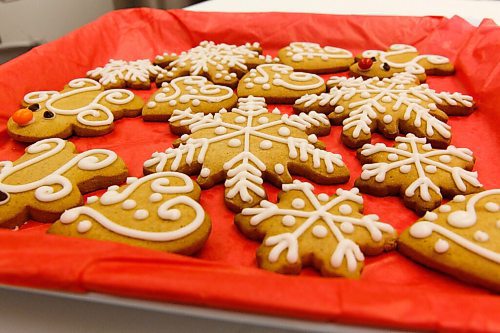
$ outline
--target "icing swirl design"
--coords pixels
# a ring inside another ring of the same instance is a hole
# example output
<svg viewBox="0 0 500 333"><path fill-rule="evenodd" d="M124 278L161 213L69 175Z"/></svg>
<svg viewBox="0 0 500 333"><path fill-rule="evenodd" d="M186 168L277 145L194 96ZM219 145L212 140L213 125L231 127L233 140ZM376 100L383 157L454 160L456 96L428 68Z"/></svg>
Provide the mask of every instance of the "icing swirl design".
<svg viewBox="0 0 500 333"><path fill-rule="evenodd" d="M318 58L322 60L326 61L330 59L348 59L353 57L352 53L346 50L336 47L326 46L322 48L319 44L315 43L303 42L292 42L289 46L285 48L287 56L291 57L292 61L297 62L304 61L304 59L313 59Z"/></svg>
<svg viewBox="0 0 500 333"><path fill-rule="evenodd" d="M280 64L266 64L258 66L256 69L252 69L243 79L245 83L245 88L249 89L253 89L256 85L265 90L269 90L274 87L279 87L296 91L302 91L314 89L324 86L324 82L319 75L302 72L294 72L292 67Z"/></svg>
<svg viewBox="0 0 500 333"><path fill-rule="evenodd" d="M150 78L154 78L159 74L165 71L160 67L152 64L150 60L144 59L133 61L116 60L110 59L108 63L103 67L98 67L87 72L87 75L91 78L100 80L98 81L105 86L116 86L120 81L124 81L129 85L135 82L140 82L147 85L149 89L150 82Z"/></svg>

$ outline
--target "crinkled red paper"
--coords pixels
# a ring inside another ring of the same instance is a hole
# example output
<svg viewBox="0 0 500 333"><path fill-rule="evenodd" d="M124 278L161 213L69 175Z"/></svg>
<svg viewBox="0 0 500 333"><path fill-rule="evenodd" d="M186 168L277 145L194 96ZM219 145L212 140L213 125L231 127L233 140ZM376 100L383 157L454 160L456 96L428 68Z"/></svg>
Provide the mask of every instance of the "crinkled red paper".
<svg viewBox="0 0 500 333"><path fill-rule="evenodd" d="M256 266L255 253L258 243L247 239L238 232L233 223L233 215L223 205L223 185L203 192L201 201L212 218L213 230L204 248L195 259L112 243L45 235L47 225L31 222L18 231L0 230L0 283L7 284L79 292L87 291L275 315L352 324L457 331L500 331L500 296L425 268L394 252L367 259L361 279L323 278L307 268L300 276L285 276L260 270ZM432 77L427 80L433 89L469 93L478 101L479 109L469 117L450 117L454 145L471 148L477 159L475 168L486 188L499 187L500 139L498 128L500 116L500 29L490 21L485 21L477 28L460 18L424 17L380 17L271 13L233 14L134 9L109 13L98 20L56 41L43 45L0 67L0 160L13 160L21 156L26 145L12 141L6 133L6 120L17 109L24 94L34 90L58 90L71 79L84 76L86 71L107 62L109 58L130 60L153 57L164 52L180 52L196 45L203 40L236 44L259 41L267 54L276 55L279 48L293 41L308 41L345 48L357 53L365 49L382 49L393 43L413 44L423 52L446 55L456 64L457 74L449 77ZM126 161L133 176L141 176L143 162L155 151L163 151L176 138L165 123L145 123L139 118L118 120L114 132L103 137L70 139L82 150L98 147L113 149ZM365 195L365 213L375 213L401 231L417 219L416 215L404 207L399 198L379 198ZM339 142L341 127L334 127L330 135L323 138L329 150L341 153L351 171L351 182L339 186L348 189L360 172L360 165L353 152ZM318 190L333 193L338 186L317 186ZM272 201L276 197L277 189L267 185ZM291 106L281 106L281 111L290 112ZM138 92L146 98L152 91ZM387 141L375 134L374 141Z"/></svg>

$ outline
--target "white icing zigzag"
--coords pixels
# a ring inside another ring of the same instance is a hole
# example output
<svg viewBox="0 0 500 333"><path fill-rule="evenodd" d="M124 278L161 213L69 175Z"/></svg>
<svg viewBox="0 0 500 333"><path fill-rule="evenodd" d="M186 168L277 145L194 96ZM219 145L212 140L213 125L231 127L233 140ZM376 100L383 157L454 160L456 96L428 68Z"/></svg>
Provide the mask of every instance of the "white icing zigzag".
<svg viewBox="0 0 500 333"><path fill-rule="evenodd" d="M88 126L104 126L113 123L114 117L112 113L107 107L102 104L103 99L110 104L121 105L131 102L134 98L134 94L130 91L125 89L112 89L103 91L96 95L88 104L75 109L62 109L54 106L60 101L78 94L94 91L100 91L102 88L101 84L94 80L85 78L79 78L69 82L68 86L74 89L62 93L55 91L41 91L28 93L24 98L24 102L30 104L44 102L47 109L55 114L70 116L75 115L79 123ZM98 118L103 114L107 117L101 120L92 120L92 117Z"/></svg>
<svg viewBox="0 0 500 333"><path fill-rule="evenodd" d="M139 230L127 227L112 220L107 217L97 209L89 206L83 206L70 209L64 212L60 219L61 223L66 224L74 223L80 216L84 215L91 218L105 228L120 235L137 239L148 241L173 241L184 237L196 231L203 223L205 216L204 211L200 204L191 198L182 194L191 192L194 189L192 180L187 176L183 174L174 172L163 172L152 174L139 179L135 179L124 189L120 192L114 188L109 189L100 199L100 205L107 206L122 203L121 207L115 207L120 210L129 210L137 208L137 203L134 199L129 199L137 189L142 185L150 182L150 187L152 191L149 202L161 202L163 199L163 194L177 194L179 195L162 202L157 209L156 217L165 222L178 220L182 217L179 209L173 208L177 205L183 205L191 207L195 213L194 219L178 229L163 232ZM77 226L77 230L81 233L85 233L89 231L92 226L92 222L85 220L81 220ZM134 213L134 219L144 220L151 216L146 209L137 209ZM180 178L184 183L184 185L178 186L170 186L169 178Z"/></svg>
<svg viewBox="0 0 500 333"><path fill-rule="evenodd" d="M363 203L362 197L358 195L359 191L356 187L350 190L337 189L335 198L330 198L325 193L317 196L313 193L314 187L310 184L296 180L291 184L283 184L283 191L300 190L315 209L311 211L303 210L305 203L300 197L294 199L290 208L280 208L278 205L265 200L260 203L260 207L246 208L242 211L243 215L252 216L249 223L255 227L267 219L277 216L282 216L282 223L286 226L294 226L297 217L307 219L292 232L288 232L267 237L264 243L267 246L273 246L268 258L270 262L276 262L286 249L286 258L289 263L295 263L299 258L299 239L306 231L311 230L314 236L318 238L324 238L329 232L336 238L337 245L330 259L330 264L337 269L345 261L349 272L356 271L359 262L364 261L364 256L358 244L349 238L355 227L363 227L370 235L372 240L376 242L382 240L382 232L393 233L394 229L388 224L379 222L377 214L367 215L360 218L348 216L352 213L352 207L347 203L351 202L359 204ZM339 215L329 212L333 207L339 207ZM327 224L328 228L324 228L323 224Z"/></svg>
<svg viewBox="0 0 500 333"><path fill-rule="evenodd" d="M427 201L431 200L429 189L440 195L440 187L434 183L431 175L436 173L438 169L446 172L450 174L456 187L463 192L467 189L465 182L475 187L482 187L477 178L477 172L468 171L460 167L446 165L453 160L457 159L468 162L473 161L473 152L466 148L457 148L454 146L448 146L446 150L437 149L433 149L430 144L426 144L426 138L418 138L411 134L407 134L406 137L397 137L395 141L401 143L394 147L388 147L384 144L378 143L374 145L368 144L364 145L361 152L362 156L368 156L376 154L380 152L388 153L387 158L390 162L382 162L366 164L362 166L361 180L367 180L374 177L377 182L383 182L388 172L394 169L398 169L401 173L405 174L409 173L412 168L416 169L418 176L406 189L405 194L408 198L414 196L418 188L422 200ZM418 145L422 145L423 153L419 151ZM438 157L438 161L432 159L429 157Z"/></svg>
<svg viewBox="0 0 500 333"><path fill-rule="evenodd" d="M8 198L0 203L0 205L9 201L10 194L20 193L35 190L34 194L36 199L42 202L51 202L57 200L71 193L73 188L72 184L63 174L75 166L82 170L90 171L103 169L109 166L117 159L117 155L112 151L104 149L94 149L83 152L75 156L50 174L36 181L23 184L9 184L5 182L6 179L17 172L51 157L62 151L66 145L66 141L58 138L52 138L41 140L26 148L26 153L40 155L14 166L10 161L0 162L0 166L4 165L0 172L0 190L6 194ZM97 154L106 155L103 159L97 158ZM54 186L62 187L54 192Z"/></svg>
<svg viewBox="0 0 500 333"><path fill-rule="evenodd" d="M169 148L163 153L154 153L151 159L144 163L144 167L151 167L156 165L156 171L163 171L168 161L173 160L169 169L174 171L178 169L184 156L186 164L190 165L195 161L203 165L211 143L225 141L229 147L241 147L230 160L224 163L223 167L227 172L227 179L224 185L230 189L226 196L230 199L238 195L245 202L250 202L252 198L249 191L256 193L259 197L264 197L262 173L266 170L266 161L262 161L250 150L250 141L262 141L257 149L270 150L269 156L272 156L272 150L284 145L288 148L290 161L298 158L302 163L312 159L314 169L324 165L328 173L333 173L335 166L344 167L341 156L315 147L310 142L314 143L318 140L315 135L310 135L307 140L290 136L290 128L294 128L304 131L312 126L329 125L328 119L324 115L313 112L306 114L276 117L281 114L276 108L272 115L267 111L264 98L250 96L246 98L240 98L238 108L234 108L231 112L240 115L230 122L223 120L225 110L213 115L193 114L190 109L183 111L175 110L169 121L174 122L179 121L181 126L188 126L192 133L208 128L213 128L217 136L209 138L191 138L187 135L180 138L186 141L177 148ZM278 164L273 168L279 175L285 171L285 166ZM266 129L279 127L278 135L266 133ZM210 170L203 168L201 176L206 177L210 174ZM237 137L244 136L243 142Z"/></svg>
<svg viewBox="0 0 500 333"><path fill-rule="evenodd" d="M105 85L114 84L118 82L118 80L124 80L128 82L141 81L139 82L145 83L149 82L151 77L155 77L160 73L165 71L160 67L152 64L150 60L146 59L131 61L118 60L110 59L108 63L103 67L98 67L87 72L87 75L93 78L99 78L99 82Z"/></svg>
<svg viewBox="0 0 500 333"><path fill-rule="evenodd" d="M319 58L325 61L332 59L344 59L353 57L352 53L346 50L336 47L326 46L322 48L319 44L315 43L303 42L293 42L285 48L287 56L291 57L292 61L297 62L303 61L305 57L308 59Z"/></svg>

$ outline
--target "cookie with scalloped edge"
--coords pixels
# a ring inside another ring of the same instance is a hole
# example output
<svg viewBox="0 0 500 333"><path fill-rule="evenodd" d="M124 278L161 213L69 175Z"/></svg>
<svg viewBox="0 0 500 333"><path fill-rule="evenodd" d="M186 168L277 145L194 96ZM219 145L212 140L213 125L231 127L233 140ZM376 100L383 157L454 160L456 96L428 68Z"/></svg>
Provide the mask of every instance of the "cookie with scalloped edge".
<svg viewBox="0 0 500 333"><path fill-rule="evenodd" d="M398 244L399 251L415 261L466 282L479 285L500 293L500 189L492 189L474 194L455 196L453 200L441 206L433 211L429 212L401 234Z"/></svg>
<svg viewBox="0 0 500 333"><path fill-rule="evenodd" d="M335 73L348 70L350 65L354 63L354 57L352 53L344 49L331 46L327 46L321 47L318 43L302 42L293 42L278 51L278 57L283 64L293 67L297 71L313 73Z"/></svg>
<svg viewBox="0 0 500 333"><path fill-rule="evenodd" d="M189 176L175 172L163 172L152 174L141 178L131 177L127 178L127 185L110 187L101 197L94 196L88 197L86 205L69 209L62 214L59 220L54 223L47 232L51 234L118 242L158 250L188 255L192 255L201 249L208 237L211 229L210 219L198 201L201 191L198 185L193 182Z"/></svg>
<svg viewBox="0 0 500 333"><path fill-rule="evenodd" d="M391 225L379 221L378 216L373 214L363 215L363 199L356 188L349 190L338 189L333 196L325 193L315 194L312 184L296 180L291 184L284 184L280 193L276 204L265 200L258 206L246 208L235 217L235 224L244 235L255 240L263 240L257 251L257 263L261 268L275 272L287 274L299 274L303 266L313 266L325 276L339 276L359 279L364 263L364 255L375 255L394 249L396 245L397 233Z"/></svg>

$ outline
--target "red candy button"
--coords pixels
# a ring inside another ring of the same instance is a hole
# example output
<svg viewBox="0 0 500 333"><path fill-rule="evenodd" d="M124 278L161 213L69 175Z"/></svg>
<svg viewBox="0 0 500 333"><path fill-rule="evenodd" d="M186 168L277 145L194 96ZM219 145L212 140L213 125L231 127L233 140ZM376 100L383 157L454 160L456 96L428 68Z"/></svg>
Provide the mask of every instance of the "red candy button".
<svg viewBox="0 0 500 333"><path fill-rule="evenodd" d="M19 125L22 126L26 125L32 121L33 117L33 112L30 110L26 108L22 109L20 109L13 114L12 117L13 121Z"/></svg>
<svg viewBox="0 0 500 333"><path fill-rule="evenodd" d="M361 70L368 70L373 64L373 60L370 58L363 58L358 61L358 65Z"/></svg>

